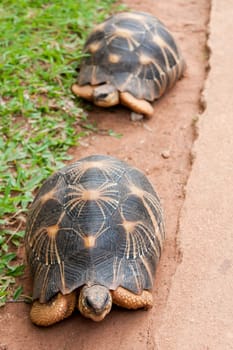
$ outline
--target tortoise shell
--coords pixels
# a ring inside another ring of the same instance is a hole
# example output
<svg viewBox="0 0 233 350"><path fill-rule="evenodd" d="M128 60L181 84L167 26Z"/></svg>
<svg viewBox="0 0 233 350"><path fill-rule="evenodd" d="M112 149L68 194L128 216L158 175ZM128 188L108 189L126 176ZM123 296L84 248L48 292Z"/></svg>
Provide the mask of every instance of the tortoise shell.
<svg viewBox="0 0 233 350"><path fill-rule="evenodd" d="M164 238L164 230L162 212L159 199L152 186L143 173L121 161L108 156L95 155L85 158L65 167L54 174L44 183L34 199L29 212L26 230L26 247L27 257L34 280L33 297L42 303L46 302L59 292L66 295L82 285L99 284L113 290L121 286L137 294L146 289L151 290L157 264L161 251Z"/></svg>
<svg viewBox="0 0 233 350"><path fill-rule="evenodd" d="M160 20L149 14L141 12L126 12L116 14L109 18L104 22L96 26L89 36L84 47L84 57L81 62L78 83L81 86L89 84L94 86L109 82L122 92L129 92L136 98L149 101L153 101L163 95L168 88L172 87L175 83L182 75L185 67L185 63L182 57L179 49L172 35Z"/></svg>

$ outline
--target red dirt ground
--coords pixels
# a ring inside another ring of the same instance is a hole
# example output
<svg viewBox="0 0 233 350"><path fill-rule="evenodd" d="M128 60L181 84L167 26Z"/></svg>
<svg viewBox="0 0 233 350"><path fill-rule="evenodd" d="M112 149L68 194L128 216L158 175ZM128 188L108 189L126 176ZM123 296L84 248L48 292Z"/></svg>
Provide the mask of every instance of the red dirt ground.
<svg viewBox="0 0 233 350"><path fill-rule="evenodd" d="M9 304L0 310L0 350L42 349L62 349L66 350L79 349L121 349L126 350L149 349L157 349L154 338L166 304L173 276L179 263L182 259L182 252L179 247L177 234L179 215L185 197L185 186L191 169L192 161L191 148L196 135L195 122L202 109L201 94L206 74L208 51L206 47L206 40L209 11L209 2L205 0L194 1L180 0L165 1L161 0L128 0L124 2L132 9L149 12L159 17L171 30L180 46L187 63L187 70L183 79L155 105L153 119L141 122L130 122L130 111L120 107L109 110L95 108L90 114L90 121L96 121L100 133L87 138L81 146L71 150L75 160L88 155L99 153L112 155L118 157L143 170L159 193L164 207L167 237L164 250L155 281L154 294L155 305L152 310L147 312L139 311L135 312L114 308L110 314L103 322L97 323L83 318L76 312L68 319L50 328L43 329L33 326L29 319L29 312L30 306L23 304ZM109 128L123 135L120 139L105 135ZM28 275L24 279L27 290L31 288Z"/></svg>

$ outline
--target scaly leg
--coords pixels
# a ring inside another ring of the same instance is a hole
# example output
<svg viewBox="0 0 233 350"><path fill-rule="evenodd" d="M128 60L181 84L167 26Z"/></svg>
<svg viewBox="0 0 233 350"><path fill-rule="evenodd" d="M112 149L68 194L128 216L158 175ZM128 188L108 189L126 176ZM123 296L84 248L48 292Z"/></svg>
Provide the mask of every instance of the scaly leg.
<svg viewBox="0 0 233 350"><path fill-rule="evenodd" d="M35 324L39 326L49 326L62 320L67 317L71 315L76 305L76 294L77 293L73 292L64 296L59 292L54 300L46 304L43 304L38 301L35 301L32 306L30 314L31 321Z"/></svg>
<svg viewBox="0 0 233 350"><path fill-rule="evenodd" d="M94 87L90 85L87 85L81 86L77 84L73 84L71 88L72 92L77 96L85 99L91 101L93 100Z"/></svg>
<svg viewBox="0 0 233 350"><path fill-rule="evenodd" d="M130 109L139 114L142 114L149 118L152 117L154 110L152 106L148 101L140 99L138 99L131 94L127 92L121 92L120 95L120 103L126 106Z"/></svg>
<svg viewBox="0 0 233 350"><path fill-rule="evenodd" d="M137 309L141 308L148 309L152 307L153 305L153 298L152 293L146 290L143 291L142 294L138 295L133 293L126 289L122 287L119 287L115 290L110 292L112 293L113 303L124 308L131 309Z"/></svg>

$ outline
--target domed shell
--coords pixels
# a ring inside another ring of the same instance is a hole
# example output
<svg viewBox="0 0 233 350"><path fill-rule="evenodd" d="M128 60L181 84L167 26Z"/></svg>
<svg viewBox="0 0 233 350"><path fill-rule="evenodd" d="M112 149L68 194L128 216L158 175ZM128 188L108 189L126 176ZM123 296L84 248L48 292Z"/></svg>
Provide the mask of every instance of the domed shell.
<svg viewBox="0 0 233 350"><path fill-rule="evenodd" d="M81 86L89 84L92 85L99 85L103 83L112 83L120 92L129 92L137 98L152 101L162 96L167 89L173 86L178 79L182 76L185 66L185 62L173 37L166 27L155 17L149 14L140 12L125 12L116 14L97 26L88 37L84 47L84 52L85 56L82 61L79 74L78 83Z"/></svg>
<svg viewBox="0 0 233 350"><path fill-rule="evenodd" d="M85 284L101 284L113 290L121 286L135 293L139 293L143 290L152 288L157 262L160 256L164 235L162 212L159 199L146 177L138 170L112 157L98 155L85 158L61 169L53 175L43 184L30 208L26 231L26 252L34 281L33 298L45 303L59 291L66 294Z"/></svg>

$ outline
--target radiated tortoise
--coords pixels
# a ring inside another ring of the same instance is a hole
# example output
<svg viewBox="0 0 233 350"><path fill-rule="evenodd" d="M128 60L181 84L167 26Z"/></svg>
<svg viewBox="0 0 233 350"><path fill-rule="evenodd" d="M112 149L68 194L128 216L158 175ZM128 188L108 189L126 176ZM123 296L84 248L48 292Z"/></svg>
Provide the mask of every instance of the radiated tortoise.
<svg viewBox="0 0 233 350"><path fill-rule="evenodd" d="M58 171L46 180L38 192L29 210L26 231L26 252L33 279L33 303L30 315L32 321L37 325L48 326L70 316L76 306L84 316L100 322L109 312L113 303L128 309L148 308L152 307L152 288L157 265L161 253L164 237L164 225L160 201L151 184L142 172L124 162L109 156L96 155L81 159L71 164Z"/></svg>
<svg viewBox="0 0 233 350"><path fill-rule="evenodd" d="M120 103L128 107L135 112L150 117L153 113L153 108L151 102L160 98L183 75L185 63L180 51L172 35L162 22L155 17L149 14L141 12L123 12L112 16L102 23L96 26L87 39L83 50L84 56L81 62L80 70L77 83L72 85L72 90L74 94L91 101L98 106L109 107Z"/></svg>

